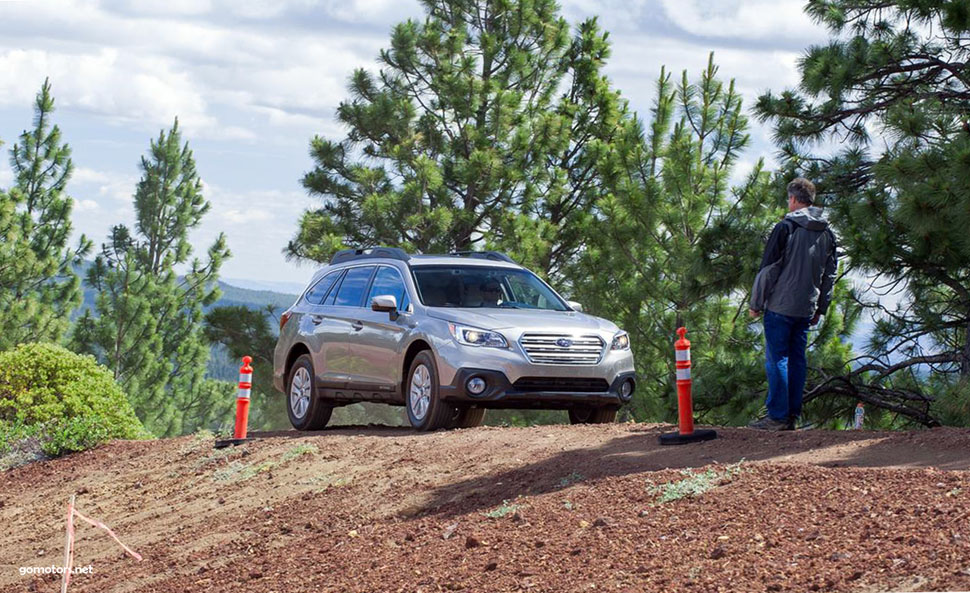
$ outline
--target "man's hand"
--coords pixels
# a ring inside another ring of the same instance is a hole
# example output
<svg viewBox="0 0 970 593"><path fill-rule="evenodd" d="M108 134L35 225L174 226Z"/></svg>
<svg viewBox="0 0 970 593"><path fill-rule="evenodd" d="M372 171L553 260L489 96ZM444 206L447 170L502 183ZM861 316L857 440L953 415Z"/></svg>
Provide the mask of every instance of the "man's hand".
<svg viewBox="0 0 970 593"><path fill-rule="evenodd" d="M816 312L815 314L810 321L810 325L814 326L818 324L821 316L819 312Z"/></svg>
<svg viewBox="0 0 970 593"><path fill-rule="evenodd" d="M761 312L753 309L749 309L749 316L753 319L757 319L761 314Z"/></svg>

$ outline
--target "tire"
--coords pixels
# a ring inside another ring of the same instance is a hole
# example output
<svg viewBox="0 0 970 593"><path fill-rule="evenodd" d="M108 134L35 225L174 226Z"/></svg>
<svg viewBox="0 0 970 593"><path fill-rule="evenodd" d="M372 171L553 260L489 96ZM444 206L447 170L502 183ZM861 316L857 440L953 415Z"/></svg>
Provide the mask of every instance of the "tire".
<svg viewBox="0 0 970 593"><path fill-rule="evenodd" d="M444 402L440 398L439 384L437 367L431 351L423 350L416 355L410 367L404 387L406 408L408 419L412 427L419 431L430 431L449 427L456 413L455 407Z"/></svg>
<svg viewBox="0 0 970 593"><path fill-rule="evenodd" d="M480 426L484 418L486 412L485 408L466 408L462 409L458 408L450 423L450 428L471 428Z"/></svg>
<svg viewBox="0 0 970 593"><path fill-rule="evenodd" d="M597 424L612 423L616 421L617 409L610 407L599 407L581 406L568 410L569 419L571 424Z"/></svg>
<svg viewBox="0 0 970 593"><path fill-rule="evenodd" d="M315 374L313 369L312 360L308 354L304 354L296 360L290 370L288 378L286 395L288 416L292 426L298 430L309 431L320 430L324 428L330 420L333 408L318 397L315 382Z"/></svg>

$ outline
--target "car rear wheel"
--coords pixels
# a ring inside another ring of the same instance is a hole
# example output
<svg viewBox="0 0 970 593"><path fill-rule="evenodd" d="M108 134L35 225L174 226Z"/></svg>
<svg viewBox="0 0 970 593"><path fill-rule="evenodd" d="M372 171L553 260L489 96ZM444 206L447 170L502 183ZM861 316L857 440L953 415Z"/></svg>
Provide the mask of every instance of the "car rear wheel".
<svg viewBox="0 0 970 593"><path fill-rule="evenodd" d="M580 406L569 410L569 419L571 424L591 424L612 423L616 421L617 408L604 407Z"/></svg>
<svg viewBox="0 0 970 593"><path fill-rule="evenodd" d="M329 421L332 413L333 407L320 400L316 390L312 360L308 354L304 354L297 359L290 370L287 387L287 410L291 424L295 429L311 431L323 429Z"/></svg>
<svg viewBox="0 0 970 593"><path fill-rule="evenodd" d="M456 412L455 407L441 400L439 394L438 373L432 352L425 350L418 353L412 362L405 387L406 403L406 408L409 421L412 427L420 431L429 431L449 427Z"/></svg>
<svg viewBox="0 0 970 593"><path fill-rule="evenodd" d="M486 410L483 408L466 408L462 409L457 409L449 427L453 428L473 428L481 425L485 415Z"/></svg>

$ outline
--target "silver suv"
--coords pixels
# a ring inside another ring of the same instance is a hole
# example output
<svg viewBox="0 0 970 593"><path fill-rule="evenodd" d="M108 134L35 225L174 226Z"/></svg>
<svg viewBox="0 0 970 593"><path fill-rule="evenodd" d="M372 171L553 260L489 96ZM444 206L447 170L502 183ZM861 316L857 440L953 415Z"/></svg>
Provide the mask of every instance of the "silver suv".
<svg viewBox="0 0 970 593"><path fill-rule="evenodd" d="M281 329L274 357L274 386L288 396L288 414L293 427L302 430L321 429L328 423L333 407L364 401L404 405L411 425L418 430L478 426L487 408L567 409L572 423L612 423L621 404L629 401L635 389L635 373L628 335L609 321L582 313L580 304L565 301L541 279L500 252L461 252L448 255L410 255L395 247L338 251L329 265L318 271L296 303L281 316Z"/></svg>

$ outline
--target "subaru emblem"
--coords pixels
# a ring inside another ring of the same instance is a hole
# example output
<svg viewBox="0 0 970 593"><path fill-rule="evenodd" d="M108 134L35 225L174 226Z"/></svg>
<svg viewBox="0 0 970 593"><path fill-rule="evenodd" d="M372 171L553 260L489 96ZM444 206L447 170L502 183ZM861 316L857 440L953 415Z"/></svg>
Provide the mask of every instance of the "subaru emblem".
<svg viewBox="0 0 970 593"><path fill-rule="evenodd" d="M565 338L561 338L556 341L557 346L564 348L568 348L572 346L572 340Z"/></svg>

